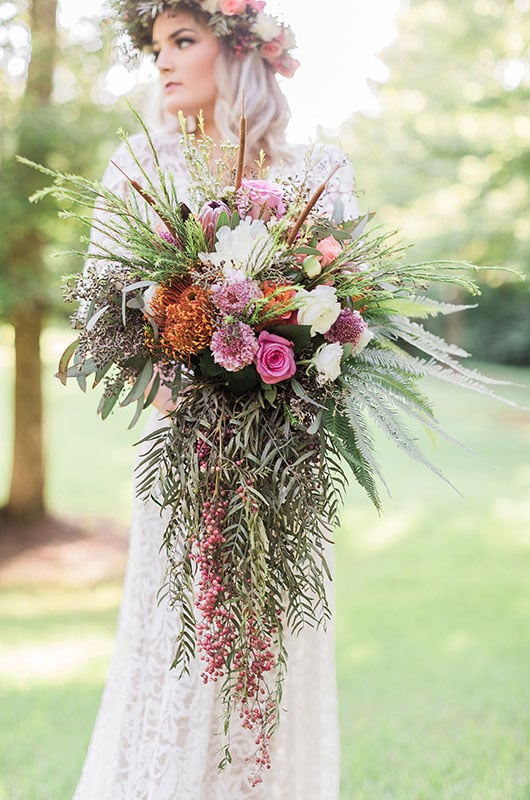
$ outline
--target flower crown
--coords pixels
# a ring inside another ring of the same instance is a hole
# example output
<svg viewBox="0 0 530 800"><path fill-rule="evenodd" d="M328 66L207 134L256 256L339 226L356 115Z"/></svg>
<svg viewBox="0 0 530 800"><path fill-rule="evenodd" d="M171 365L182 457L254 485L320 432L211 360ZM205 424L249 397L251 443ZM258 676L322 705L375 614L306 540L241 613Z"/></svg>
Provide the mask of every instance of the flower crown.
<svg viewBox="0 0 530 800"><path fill-rule="evenodd" d="M300 63L289 54L295 46L295 38L291 28L278 21L275 17L265 12L265 0L162 0L115 0L112 4L115 11L136 50L142 50L151 44L153 20L164 11L190 10L203 12L208 18L208 24L215 36L221 39L236 55L240 56L253 51L258 52L274 71L286 77L292 77Z"/></svg>

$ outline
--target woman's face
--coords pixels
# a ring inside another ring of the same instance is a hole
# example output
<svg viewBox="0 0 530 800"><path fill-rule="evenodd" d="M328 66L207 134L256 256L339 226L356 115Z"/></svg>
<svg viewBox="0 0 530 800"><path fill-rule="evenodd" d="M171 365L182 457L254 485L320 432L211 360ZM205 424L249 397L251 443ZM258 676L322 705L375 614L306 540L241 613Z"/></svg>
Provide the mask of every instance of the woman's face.
<svg viewBox="0 0 530 800"><path fill-rule="evenodd" d="M196 116L201 109L207 124L213 124L214 109L217 92L215 76L215 65L221 46L219 41L209 29L198 22L187 12L170 13L165 11L154 20L152 45L156 64L160 74L164 99L163 107L166 112L175 115L180 111L186 116Z"/></svg>

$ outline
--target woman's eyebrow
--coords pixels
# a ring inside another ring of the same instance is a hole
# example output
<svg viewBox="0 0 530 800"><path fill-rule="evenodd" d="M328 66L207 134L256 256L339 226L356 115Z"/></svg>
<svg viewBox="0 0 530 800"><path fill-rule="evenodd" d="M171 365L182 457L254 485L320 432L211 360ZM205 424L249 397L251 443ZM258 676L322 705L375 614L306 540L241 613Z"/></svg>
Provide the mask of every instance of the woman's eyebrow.
<svg viewBox="0 0 530 800"><path fill-rule="evenodd" d="M185 32L197 33L197 31L191 28L184 27L174 31L168 36L168 40L173 40L180 35ZM157 45L158 43L155 39L151 42L153 47Z"/></svg>

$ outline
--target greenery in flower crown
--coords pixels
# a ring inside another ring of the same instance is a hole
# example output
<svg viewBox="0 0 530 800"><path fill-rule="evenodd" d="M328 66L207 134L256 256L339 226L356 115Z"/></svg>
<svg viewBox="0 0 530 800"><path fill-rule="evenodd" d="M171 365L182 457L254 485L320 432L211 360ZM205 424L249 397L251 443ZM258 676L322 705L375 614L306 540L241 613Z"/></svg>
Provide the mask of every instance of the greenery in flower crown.
<svg viewBox="0 0 530 800"><path fill-rule="evenodd" d="M120 25L126 32L136 50L143 50L151 45L153 20L162 12L190 11L194 13L200 12L207 19L207 23L215 35L223 41L227 47L240 56L252 51L258 52L274 71L288 77L293 75L299 64L290 54L295 45L293 30L265 12L265 0L162 0L112 0L111 4Z"/></svg>
<svg viewBox="0 0 530 800"><path fill-rule="evenodd" d="M204 680L217 682L224 709L224 730L228 737L230 719L239 718L255 743L253 783L270 763L269 743L278 724L283 682L288 661L284 632L325 625L330 613L325 590L329 575L326 557L348 479L348 468L378 509L381 478L371 431L374 424L405 453L441 475L419 447L409 423L441 433L421 381L428 376L489 394L492 381L460 362L468 354L424 329L420 320L469 308L434 301L424 293L430 283L451 283L477 294L476 286L458 263L408 264L390 236L367 226L370 215L348 221L338 200L330 219L321 213L318 202L326 184L310 194L310 159L305 176L270 182L260 165L254 180L244 178L244 119L239 154L227 144L224 159L211 169L212 142L183 133L182 141L197 205L193 211L179 201L171 176L162 173L152 144L158 177L152 181L125 140L144 180L142 185L130 177L131 195L124 198L96 182L43 169L56 180L43 194L105 208L93 225L104 241L85 273L68 282L66 297L83 303L73 322L81 332L59 361L59 378L74 378L84 390L89 379L103 388L99 412L104 419L116 405L136 405L133 425L164 383L171 388L176 403L163 423L143 441L146 449L139 467L139 492L170 512L164 540L169 561L167 591L181 622L173 665L183 674L197 654L202 658ZM228 739L220 768L231 760Z"/></svg>

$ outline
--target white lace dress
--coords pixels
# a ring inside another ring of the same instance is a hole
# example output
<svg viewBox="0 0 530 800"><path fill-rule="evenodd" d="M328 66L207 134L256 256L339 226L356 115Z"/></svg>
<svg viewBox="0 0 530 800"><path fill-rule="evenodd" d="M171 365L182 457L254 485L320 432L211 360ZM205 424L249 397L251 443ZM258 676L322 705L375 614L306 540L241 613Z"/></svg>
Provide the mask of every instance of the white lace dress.
<svg viewBox="0 0 530 800"><path fill-rule="evenodd" d="M215 684L202 684L200 661L194 665L189 676L181 679L170 669L177 626L176 613L156 596L164 580L165 558L160 546L164 523L157 505L133 500L129 557L114 651L107 680L84 768L73 800L271 800L338 800L339 791L339 748L337 698L332 625L327 631L307 629L299 636L287 636L289 659L280 726L272 743L272 765L262 783L252 789L248 782L249 766L244 759L252 749L247 734L234 723L231 735L232 764L220 774L217 769L222 741L219 734L220 709ZM338 196L344 201L346 214L353 218L357 213L351 165L338 149L320 147L311 180L316 187L339 165L319 205L329 214ZM154 139L162 169L173 174L180 200L191 205L188 187L189 178L176 134L161 134ZM157 174L146 138L142 134L131 139L134 151L153 181ZM125 147L121 145L112 158L130 176L146 184ZM103 181L116 192L125 193L131 190L124 176L110 163ZM304 148L295 148L295 164L273 169L271 179L282 170L292 174L304 173ZM152 429L159 421L154 411L145 432Z"/></svg>

